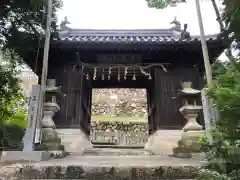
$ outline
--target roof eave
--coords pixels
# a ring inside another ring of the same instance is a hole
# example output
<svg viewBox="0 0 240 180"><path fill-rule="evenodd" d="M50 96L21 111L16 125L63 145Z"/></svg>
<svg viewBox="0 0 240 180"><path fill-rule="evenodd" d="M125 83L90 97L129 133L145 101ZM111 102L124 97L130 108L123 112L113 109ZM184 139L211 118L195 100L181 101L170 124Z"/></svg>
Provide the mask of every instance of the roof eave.
<svg viewBox="0 0 240 180"><path fill-rule="evenodd" d="M170 41L150 42L93 42L85 41L87 42L76 41L60 40L56 40L52 41L51 46L52 48L69 49L105 49L155 49L168 49L175 48L179 49L184 48L195 48L193 47L201 48L201 43L199 40L195 39L190 41L186 40L176 41ZM224 40L219 38L220 39L209 39L207 42L208 46L224 46Z"/></svg>

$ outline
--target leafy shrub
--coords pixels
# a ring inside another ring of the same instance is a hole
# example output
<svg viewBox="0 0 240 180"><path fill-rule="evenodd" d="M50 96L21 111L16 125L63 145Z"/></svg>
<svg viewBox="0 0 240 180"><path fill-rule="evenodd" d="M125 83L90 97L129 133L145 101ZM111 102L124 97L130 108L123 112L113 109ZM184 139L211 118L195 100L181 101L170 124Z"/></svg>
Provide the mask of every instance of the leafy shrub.
<svg viewBox="0 0 240 180"><path fill-rule="evenodd" d="M216 123L216 128L212 131L213 141L211 145L206 139L202 140L202 144L207 147L209 151L208 158L209 164L206 168L201 170L199 174L198 179L205 180L219 180L217 179L226 180L231 180L240 179L240 172L237 170L240 169L240 105L240 73L237 69L228 68L228 70L221 75L216 78L216 85L214 88L210 89L208 94L211 98L215 100L218 110L218 119Z"/></svg>
<svg viewBox="0 0 240 180"><path fill-rule="evenodd" d="M19 78L19 72L18 68L21 63L21 59L11 50L6 50L4 51L0 51L0 109L0 149L9 148L17 148L24 134L24 130L26 126L26 116L24 110L19 106L19 102L21 102L23 98L19 86L20 79Z"/></svg>
<svg viewBox="0 0 240 180"><path fill-rule="evenodd" d="M19 126L21 128L25 129L26 127L26 117L27 119L26 114L24 111L17 111L16 113L12 114L10 118L6 121L5 122L4 124L13 125Z"/></svg>
<svg viewBox="0 0 240 180"><path fill-rule="evenodd" d="M6 124L8 125L2 125L2 127L0 129L0 150L9 149L18 149L21 141L24 135L24 129L16 125L12 125Z"/></svg>
<svg viewBox="0 0 240 180"><path fill-rule="evenodd" d="M0 150L7 149L14 149L18 148L22 139L23 138L26 126L26 113L23 111L18 111L10 115L9 119L5 120L1 125L0 130Z"/></svg>

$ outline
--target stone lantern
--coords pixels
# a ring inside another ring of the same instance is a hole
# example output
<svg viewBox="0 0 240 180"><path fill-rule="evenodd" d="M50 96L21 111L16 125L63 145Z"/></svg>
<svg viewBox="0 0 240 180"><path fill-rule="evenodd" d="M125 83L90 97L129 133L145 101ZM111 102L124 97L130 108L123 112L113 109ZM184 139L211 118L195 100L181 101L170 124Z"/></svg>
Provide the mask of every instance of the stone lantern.
<svg viewBox="0 0 240 180"><path fill-rule="evenodd" d="M54 116L56 112L60 111L60 107L57 102L56 98L58 95L62 95L60 89L61 88L56 86L56 80L54 79L48 79L47 82L45 94L45 101L43 109L44 113L43 115L42 126L42 140L41 147L49 151L55 156L62 156L64 151L64 148L62 144L61 146L61 140L57 133L55 129L56 128L55 124L53 120L53 116Z"/></svg>
<svg viewBox="0 0 240 180"><path fill-rule="evenodd" d="M179 92L178 96L181 100L183 105L179 110L184 117L187 121L185 125L182 129L183 130L182 134L181 139L178 143L178 147L174 148L173 151L175 154L181 152L181 153L186 152L199 152L200 150L200 146L199 142L200 138L203 134L204 131L202 131L203 127L199 124L198 123L196 119L197 119L198 115L202 109L201 105L197 104L197 99L201 97L200 96L201 91L192 88L192 83L190 82L183 82L182 87L184 88Z"/></svg>
<svg viewBox="0 0 240 180"><path fill-rule="evenodd" d="M192 88L192 83L190 82L184 82L182 86L184 87L182 88L184 89L180 90L179 96L182 97L183 105L179 110L187 121L186 125L184 126L182 130L185 132L191 130L202 130L202 126L201 125L197 123L196 119L199 113L202 109L202 107L201 105L197 105L197 103L196 101L199 96L200 98L200 95L201 91L197 90Z"/></svg>

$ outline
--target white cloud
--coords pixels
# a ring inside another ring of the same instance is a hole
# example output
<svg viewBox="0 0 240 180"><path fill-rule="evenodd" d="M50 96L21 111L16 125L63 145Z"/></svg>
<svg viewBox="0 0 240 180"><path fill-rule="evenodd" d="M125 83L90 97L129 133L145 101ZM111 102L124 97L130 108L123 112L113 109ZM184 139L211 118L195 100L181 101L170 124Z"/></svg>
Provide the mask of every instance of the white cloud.
<svg viewBox="0 0 240 180"><path fill-rule="evenodd" d="M176 15L178 19L182 24L186 22L189 26L189 31L193 34L199 34L199 30L195 4L195 0L189 0L187 4L182 4L177 7L164 9L165 10L159 10L151 8L148 8L147 4L145 0L63 0L64 5L62 10L59 13L59 20L62 20L66 15L71 23L70 27L75 28L118 29L138 29L145 28L143 29L160 28L168 28L172 26L169 24L173 19ZM206 34L214 34L219 32L219 26L216 20L216 18L211 2L202 2L201 5L202 13L204 24Z"/></svg>

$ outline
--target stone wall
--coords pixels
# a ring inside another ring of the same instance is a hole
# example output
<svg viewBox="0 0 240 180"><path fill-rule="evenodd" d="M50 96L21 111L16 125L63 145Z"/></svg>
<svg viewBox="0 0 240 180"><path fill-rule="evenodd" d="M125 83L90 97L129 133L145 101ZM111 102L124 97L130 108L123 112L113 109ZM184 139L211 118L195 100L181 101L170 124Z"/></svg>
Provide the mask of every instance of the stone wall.
<svg viewBox="0 0 240 180"><path fill-rule="evenodd" d="M143 146L146 144L148 137L148 123L146 122L138 122L110 121L93 121L92 119L91 124L91 140L94 144L94 142L101 143L106 143L124 146Z"/></svg>
<svg viewBox="0 0 240 180"><path fill-rule="evenodd" d="M123 115L133 116L137 115L141 117L147 115L147 105L146 90L144 89L93 89L92 108L92 114L95 115L105 115L103 114L112 115L118 115L116 116Z"/></svg>
<svg viewBox="0 0 240 180"><path fill-rule="evenodd" d="M100 116L104 117L104 115L111 116L119 116L112 120L106 121L107 120L98 121L92 118L91 125L91 139L93 142L114 144L124 146L143 146L147 142L148 134L147 100L146 93L146 89L121 89L118 88L114 89L93 89L92 104L92 116ZM124 119L126 117L130 117L134 121L129 121L128 118ZM122 120L117 118L123 118Z"/></svg>

